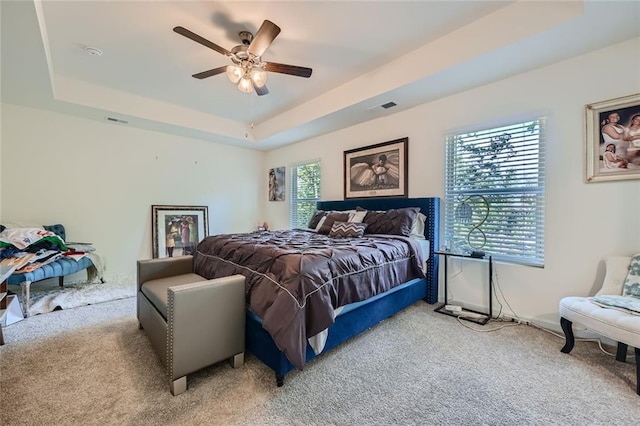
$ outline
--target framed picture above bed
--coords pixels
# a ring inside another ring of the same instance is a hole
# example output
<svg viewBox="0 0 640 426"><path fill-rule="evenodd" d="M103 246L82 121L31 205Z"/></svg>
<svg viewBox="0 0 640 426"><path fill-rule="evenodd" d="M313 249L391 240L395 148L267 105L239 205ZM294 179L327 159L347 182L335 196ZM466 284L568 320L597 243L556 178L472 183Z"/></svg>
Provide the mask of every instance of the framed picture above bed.
<svg viewBox="0 0 640 426"><path fill-rule="evenodd" d="M408 197L408 137L350 150L344 152L344 198L389 197Z"/></svg>
<svg viewBox="0 0 640 426"><path fill-rule="evenodd" d="M608 181L634 179L640 179L640 93L628 96L604 101L586 105L586 182Z"/></svg>
<svg viewBox="0 0 640 426"><path fill-rule="evenodd" d="M172 257L193 254L197 243L208 235L208 206L152 205L152 235L153 257L158 258Z"/></svg>

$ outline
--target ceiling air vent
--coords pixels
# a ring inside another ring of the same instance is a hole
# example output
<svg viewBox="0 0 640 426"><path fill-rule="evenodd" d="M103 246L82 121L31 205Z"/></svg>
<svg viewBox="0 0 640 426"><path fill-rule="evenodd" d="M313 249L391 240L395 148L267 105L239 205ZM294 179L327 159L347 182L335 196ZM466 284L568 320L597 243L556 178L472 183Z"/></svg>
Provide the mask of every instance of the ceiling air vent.
<svg viewBox="0 0 640 426"><path fill-rule="evenodd" d="M398 105L395 102L391 101L381 105L380 106L385 109L389 109Z"/></svg>
<svg viewBox="0 0 640 426"><path fill-rule="evenodd" d="M108 116L104 118L107 120L107 121L122 124L128 124L128 121L112 117L108 117Z"/></svg>

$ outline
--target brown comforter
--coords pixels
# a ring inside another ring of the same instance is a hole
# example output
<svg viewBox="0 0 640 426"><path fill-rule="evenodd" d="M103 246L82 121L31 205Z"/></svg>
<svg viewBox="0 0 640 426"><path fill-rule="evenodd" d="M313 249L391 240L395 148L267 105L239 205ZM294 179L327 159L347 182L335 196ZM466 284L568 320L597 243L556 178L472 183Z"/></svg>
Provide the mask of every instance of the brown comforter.
<svg viewBox="0 0 640 426"><path fill-rule="evenodd" d="M302 369L305 362L307 339L330 326L334 321L334 309L344 305L366 299L412 279L425 277L420 265L421 247L406 237L391 235L367 235L361 238L333 238L305 230L288 230L259 233L208 236L198 244L194 258L195 272L209 279L239 273L246 277L246 293L250 309L263 319L263 326L270 334L278 347L297 369Z"/></svg>

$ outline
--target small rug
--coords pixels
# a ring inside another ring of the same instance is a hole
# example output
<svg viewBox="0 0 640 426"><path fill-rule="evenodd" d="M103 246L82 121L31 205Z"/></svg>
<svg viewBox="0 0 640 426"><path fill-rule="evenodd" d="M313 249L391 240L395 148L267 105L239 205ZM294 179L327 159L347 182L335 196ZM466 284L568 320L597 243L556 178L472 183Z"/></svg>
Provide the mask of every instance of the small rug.
<svg viewBox="0 0 640 426"><path fill-rule="evenodd" d="M97 280L93 282L86 281L65 283L63 288L58 286L57 281L48 283L32 283L30 291L30 307L29 312L31 316L56 310L67 309L136 296L136 285L133 277L115 277L108 279L104 284ZM20 286L11 286L11 290L18 294L21 306L25 307Z"/></svg>

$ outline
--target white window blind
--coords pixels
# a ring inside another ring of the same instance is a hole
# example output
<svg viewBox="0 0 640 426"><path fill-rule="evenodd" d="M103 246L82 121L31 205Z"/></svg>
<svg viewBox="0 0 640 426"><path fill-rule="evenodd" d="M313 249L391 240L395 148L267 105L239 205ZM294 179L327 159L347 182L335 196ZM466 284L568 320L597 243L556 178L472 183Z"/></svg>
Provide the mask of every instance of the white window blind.
<svg viewBox="0 0 640 426"><path fill-rule="evenodd" d="M446 146L445 219L445 244L455 251L481 250L497 259L538 266L544 266L545 165L545 122L543 117L535 120L484 130L447 136Z"/></svg>
<svg viewBox="0 0 640 426"><path fill-rule="evenodd" d="M320 161L315 161L308 163L292 166L291 171L290 219L290 228L306 228L316 208L316 202L320 200Z"/></svg>

